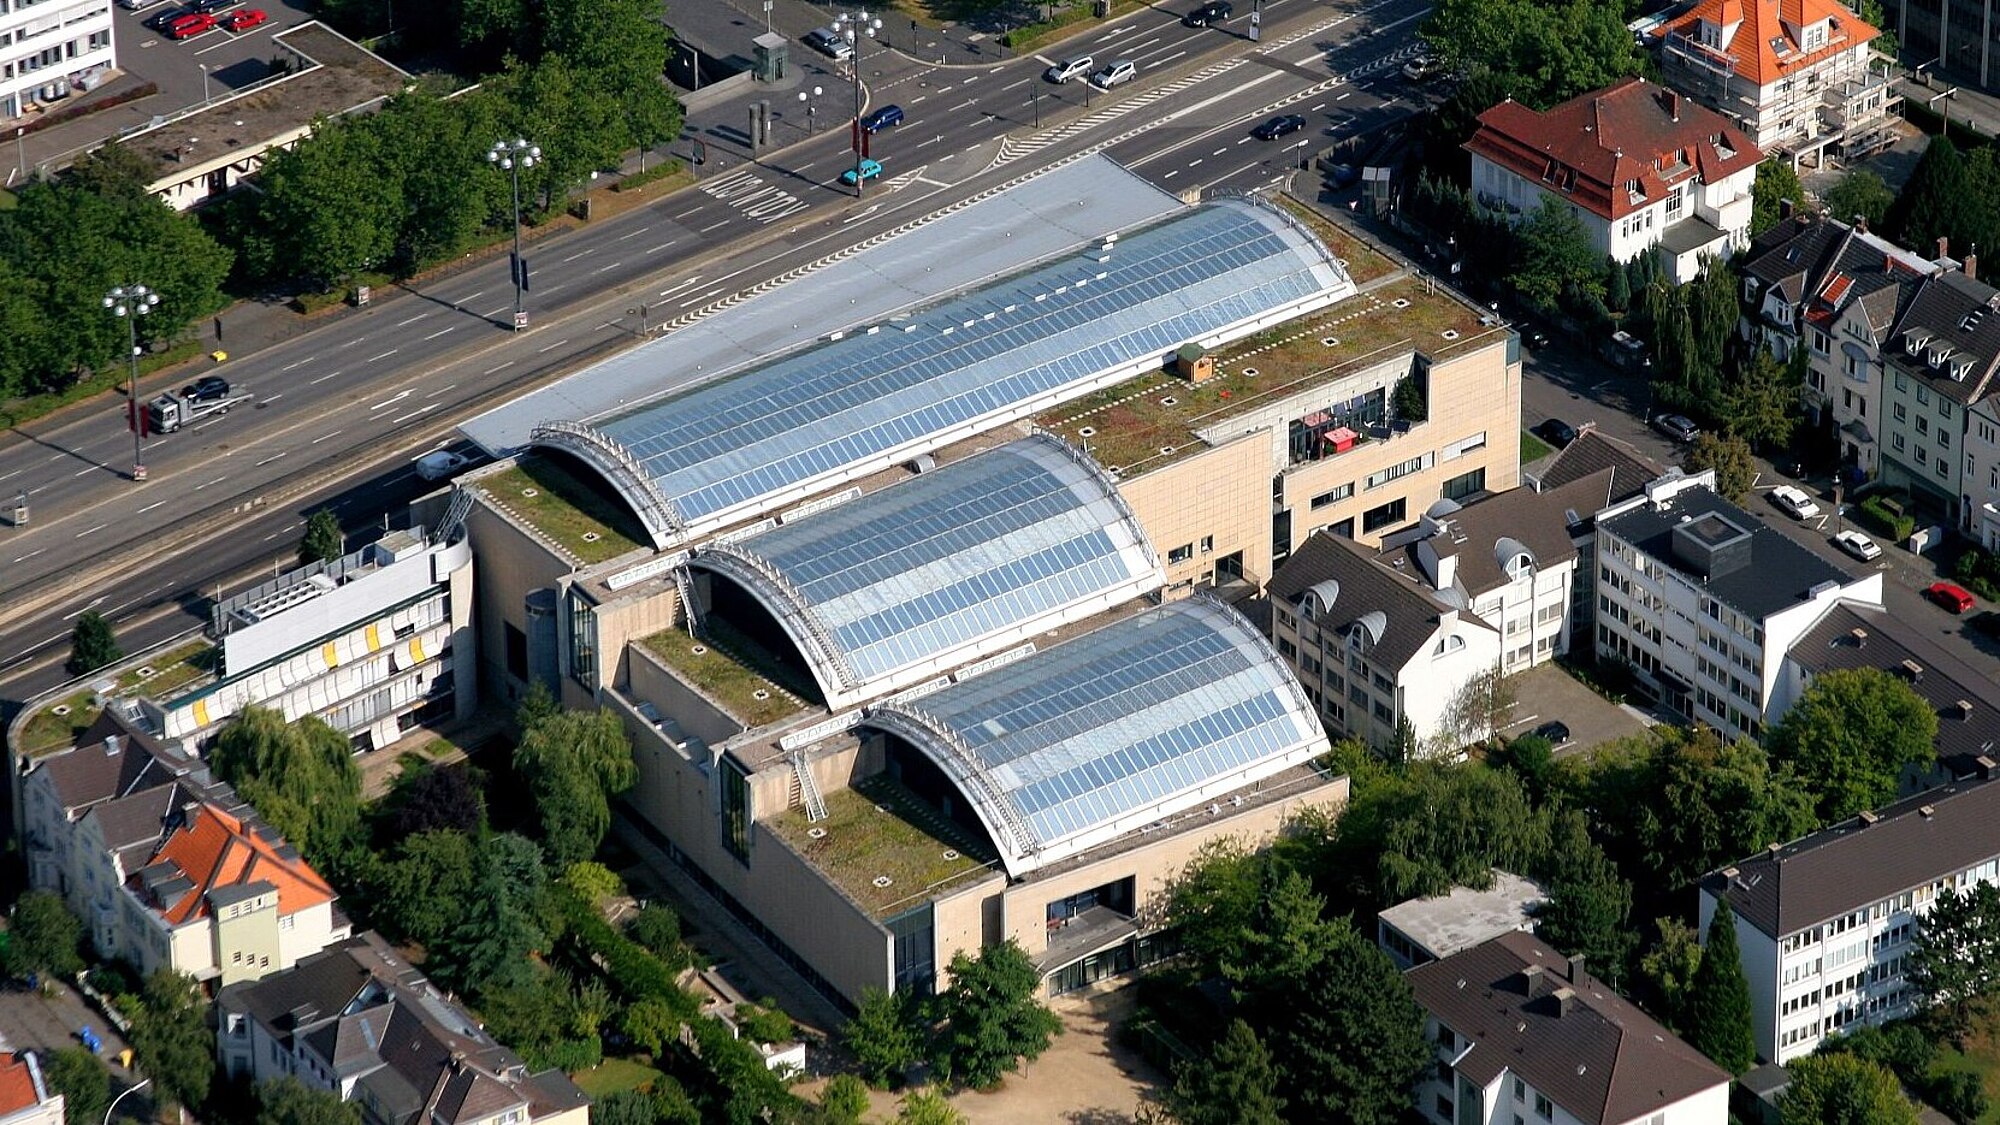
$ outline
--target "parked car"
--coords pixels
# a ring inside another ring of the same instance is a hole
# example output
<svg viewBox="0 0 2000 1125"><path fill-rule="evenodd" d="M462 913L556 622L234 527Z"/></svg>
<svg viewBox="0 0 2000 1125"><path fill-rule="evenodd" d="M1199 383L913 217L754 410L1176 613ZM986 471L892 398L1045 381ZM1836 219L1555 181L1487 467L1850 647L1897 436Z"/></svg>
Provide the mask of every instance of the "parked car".
<svg viewBox="0 0 2000 1125"><path fill-rule="evenodd" d="M214 401L229 397L230 385L223 377L210 375L202 377L181 389L182 396L192 402L198 403Z"/></svg>
<svg viewBox="0 0 2000 1125"><path fill-rule="evenodd" d="M874 179L880 176L882 172L882 167L880 163L872 159L862 159L859 164L859 175L857 179L856 168L849 168L842 172L839 178L842 184L849 186L855 186L859 181Z"/></svg>
<svg viewBox="0 0 2000 1125"><path fill-rule="evenodd" d="M173 22L190 14L187 9L173 4L163 9L144 20L144 26L157 32L164 32Z"/></svg>
<svg viewBox="0 0 2000 1125"><path fill-rule="evenodd" d="M1652 423L1655 429L1676 441L1691 442L1700 434L1700 429L1694 421L1680 414L1664 414L1654 418Z"/></svg>
<svg viewBox="0 0 2000 1125"><path fill-rule="evenodd" d="M216 29L219 25L214 16L206 13L187 13L166 26L165 32L169 38L176 40L186 40Z"/></svg>
<svg viewBox="0 0 2000 1125"><path fill-rule="evenodd" d="M1094 60L1091 56L1086 55L1064 60L1060 60L1046 70L1043 76L1046 81L1055 84L1063 84L1075 78L1089 73L1094 64Z"/></svg>
<svg viewBox="0 0 2000 1125"><path fill-rule="evenodd" d="M853 46L833 27L823 27L807 33L802 39L808 46L837 61L843 61L853 56Z"/></svg>
<svg viewBox="0 0 2000 1125"><path fill-rule="evenodd" d="M450 450L439 449L420 457L414 462L417 475L423 480L432 481L440 480L452 475L469 463L471 459L463 454Z"/></svg>
<svg viewBox="0 0 2000 1125"><path fill-rule="evenodd" d="M1296 114L1280 114L1254 127L1250 133L1256 139L1268 141L1280 138L1306 128L1307 121L1304 116Z"/></svg>
<svg viewBox="0 0 2000 1125"><path fill-rule="evenodd" d="M1559 419L1549 418L1533 427L1532 432L1557 449L1565 448L1579 437L1577 430L1569 424Z"/></svg>
<svg viewBox="0 0 2000 1125"><path fill-rule="evenodd" d="M269 16L265 10L253 8L233 12L226 20L227 29L237 34L256 28L268 22Z"/></svg>
<svg viewBox="0 0 2000 1125"><path fill-rule="evenodd" d="M871 134L901 124L905 119L904 110L898 105L893 104L883 106L875 110L862 119L862 129Z"/></svg>
<svg viewBox="0 0 2000 1125"><path fill-rule="evenodd" d="M1559 747L1569 742L1572 736L1570 730L1564 722L1552 720L1539 725L1529 732L1529 736L1543 738L1554 747Z"/></svg>
<svg viewBox="0 0 2000 1125"><path fill-rule="evenodd" d="M1867 535L1857 530L1849 529L1832 536L1832 540L1836 547L1860 561L1872 561L1882 555L1882 549Z"/></svg>
<svg viewBox="0 0 2000 1125"><path fill-rule="evenodd" d="M236 7L241 4L244 0L191 0L188 7L191 12L206 14L215 14Z"/></svg>
<svg viewBox="0 0 2000 1125"><path fill-rule="evenodd" d="M1519 335L1523 343L1531 349L1538 351L1545 349L1550 345L1551 339L1546 331L1531 325L1518 326Z"/></svg>
<svg viewBox="0 0 2000 1125"><path fill-rule="evenodd" d="M162 2L164 0L119 0L119 5L129 11L139 11Z"/></svg>
<svg viewBox="0 0 2000 1125"><path fill-rule="evenodd" d="M1953 614L1961 614L1975 608L1977 602L1970 593L1956 584L1947 582L1938 582L1932 584L1923 591L1924 596Z"/></svg>
<svg viewBox="0 0 2000 1125"><path fill-rule="evenodd" d="M1188 27L1209 27L1227 20L1233 16L1233 5L1227 0L1211 0L1211 2L1202 4L1184 16L1181 22Z"/></svg>
<svg viewBox="0 0 2000 1125"><path fill-rule="evenodd" d="M1443 73L1443 64L1441 59L1429 54L1421 54L1407 61L1401 69L1404 78L1414 81L1427 81L1436 77Z"/></svg>
<svg viewBox="0 0 2000 1125"><path fill-rule="evenodd" d="M1795 519L1802 520L1809 519L1819 514L1820 510L1816 502L1804 491L1792 485L1779 485L1771 490L1770 497L1773 503Z"/></svg>
<svg viewBox="0 0 2000 1125"><path fill-rule="evenodd" d="M1102 90L1107 90L1131 80L1136 76L1136 65L1129 60L1117 60L1092 73L1089 80L1092 85Z"/></svg>

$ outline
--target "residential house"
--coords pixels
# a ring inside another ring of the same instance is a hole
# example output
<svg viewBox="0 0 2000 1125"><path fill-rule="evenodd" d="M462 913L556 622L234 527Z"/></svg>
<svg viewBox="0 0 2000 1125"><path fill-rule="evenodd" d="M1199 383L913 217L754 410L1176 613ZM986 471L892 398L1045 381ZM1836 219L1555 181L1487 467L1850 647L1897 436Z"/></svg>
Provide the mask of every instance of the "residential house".
<svg viewBox="0 0 2000 1125"><path fill-rule="evenodd" d="M1648 485L1641 495L1597 514L1598 612L1595 640L1598 659L1626 662L1642 692L1687 722L1703 722L1730 737L1756 734L1778 714L1774 704L1785 653L1835 605L1849 601L1877 607L1882 604L1882 573L1872 570L1858 577L1829 562L1714 493L1712 471L1691 476L1676 472Z"/></svg>
<svg viewBox="0 0 2000 1125"><path fill-rule="evenodd" d="M1492 884L1484 889L1457 887L1443 895L1407 900L1377 914L1377 942L1400 970L1443 959L1511 932L1533 932L1536 913L1547 901L1546 891L1534 881L1495 868L1491 873Z"/></svg>
<svg viewBox="0 0 2000 1125"><path fill-rule="evenodd" d="M1853 161L1894 141L1891 125L1901 94L1892 78L1893 60L1871 60L1871 44L1881 33L1836 0L1704 0L1661 27L1662 81L1723 114L1768 154L1788 159L1793 165L1824 166L1827 155Z"/></svg>
<svg viewBox="0 0 2000 1125"><path fill-rule="evenodd" d="M1491 625L1378 560L1372 551L1339 535L1320 531L1300 545L1279 569L1268 587L1273 610L1272 635L1279 654L1290 664L1330 733L1355 737L1383 750L1397 742L1401 723L1425 752L1453 752L1485 731L1469 735L1451 712L1469 683L1499 667L1503 654L1501 633Z"/></svg>
<svg viewBox="0 0 2000 1125"><path fill-rule="evenodd" d="M360 1105L365 1125L588 1125L590 1100L559 1069L530 1074L518 1055L495 1042L471 1015L400 959L377 934L368 932L346 939L264 979L227 985L218 994L218 1055L224 1074L260 1082L287 1076Z"/></svg>
<svg viewBox="0 0 2000 1125"><path fill-rule="evenodd" d="M1969 405L1967 430L1964 438L1967 457L1966 491L1975 499L1976 511L1971 531L1985 550L2000 552L2000 397L1988 394Z"/></svg>
<svg viewBox="0 0 2000 1125"><path fill-rule="evenodd" d="M63 1125L65 1108L64 1095L49 1085L35 1054L17 1053L0 1055L0 1125Z"/></svg>
<svg viewBox="0 0 2000 1125"><path fill-rule="evenodd" d="M1418 1085L1418 1111L1438 1124L1555 1122L1564 1125L1726 1125L1730 1075L1585 970L1581 957L1566 958L1530 933L1510 932L1442 959L1413 968L1406 975L1425 1014L1425 1035L1436 1047L1436 1065Z"/></svg>
<svg viewBox="0 0 2000 1125"><path fill-rule="evenodd" d="M1882 481L1909 489L1918 507L1938 512L1942 520L1973 536L1984 506L2000 498L2000 491L1987 486L2000 462L1992 435L1992 407L1983 409L1981 426L1972 426L1972 413L1994 389L1995 370L2000 370L2000 291L1973 278L1976 261L1969 256L1962 271L1943 272L1926 279L1895 326L1894 346L1886 350L1886 444L1882 450Z"/></svg>
<svg viewBox="0 0 2000 1125"><path fill-rule="evenodd" d="M1718 909L1731 911L1750 996L1755 1041L1759 1057L1779 1064L1812 1053L1826 1036L1852 1026L1878 1024L1912 1012L1918 1000L1905 975L1909 953L1922 920L1941 890L2000 881L2000 787L1991 758L1969 779L1921 793L1739 861L1704 877L1700 886L1700 929L1704 934Z"/></svg>
<svg viewBox="0 0 2000 1125"><path fill-rule="evenodd" d="M1927 276L1958 265L1945 257L1929 261L1868 231L1864 221L1851 225L1785 205L1781 222L1755 240L1743 264L1744 312L1739 331L1746 340L1766 346L1777 359L1789 362L1802 345L1808 360L1804 401L1809 417L1848 468L1870 478L1878 472L1878 435L1883 429L1883 343Z"/></svg>
<svg viewBox="0 0 2000 1125"><path fill-rule="evenodd" d="M1481 204L1518 222L1549 201L1568 206L1582 224L1597 251L1622 262L1656 249L1668 276L1677 283L1693 279L1705 259L1725 257L1748 243L1752 183L1762 151L1727 119L1673 90L1633 77L1541 112L1508 100L1480 113L1478 129L1464 147L1471 153L1473 195Z"/></svg>

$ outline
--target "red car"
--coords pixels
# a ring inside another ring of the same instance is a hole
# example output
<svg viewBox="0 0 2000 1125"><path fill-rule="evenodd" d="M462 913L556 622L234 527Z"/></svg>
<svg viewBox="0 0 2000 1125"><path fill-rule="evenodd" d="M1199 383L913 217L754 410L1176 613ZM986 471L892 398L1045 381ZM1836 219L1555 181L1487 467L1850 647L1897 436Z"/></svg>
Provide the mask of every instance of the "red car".
<svg viewBox="0 0 2000 1125"><path fill-rule="evenodd" d="M219 26L217 20L211 15L203 13L194 13L180 17L168 25L165 30L168 37L175 40L186 40L213 30Z"/></svg>
<svg viewBox="0 0 2000 1125"><path fill-rule="evenodd" d="M1961 614L1975 608L1976 602L1973 596L1965 589L1955 584L1946 582L1937 582L1923 590L1924 596L1953 614Z"/></svg>
<svg viewBox="0 0 2000 1125"><path fill-rule="evenodd" d="M252 8L236 11L227 18L226 28L231 32L240 33L253 29L266 23L269 17L265 10Z"/></svg>

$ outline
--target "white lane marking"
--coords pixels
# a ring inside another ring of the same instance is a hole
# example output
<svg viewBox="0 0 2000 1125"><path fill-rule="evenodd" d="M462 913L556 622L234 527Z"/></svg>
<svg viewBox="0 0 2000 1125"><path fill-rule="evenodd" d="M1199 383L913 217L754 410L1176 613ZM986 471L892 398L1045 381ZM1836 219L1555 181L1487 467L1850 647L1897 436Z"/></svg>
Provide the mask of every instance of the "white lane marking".
<svg viewBox="0 0 2000 1125"><path fill-rule="evenodd" d="M17 564L23 562L40 554L45 552L47 548L40 548L18 557L13 561Z"/></svg>
<svg viewBox="0 0 2000 1125"><path fill-rule="evenodd" d="M592 249L585 249L560 260L560 264L566 264L594 252Z"/></svg>
<svg viewBox="0 0 2000 1125"><path fill-rule="evenodd" d="M280 369L280 373L289 371L304 364L312 361L317 356L309 356L304 359L292 363Z"/></svg>
<svg viewBox="0 0 2000 1125"><path fill-rule="evenodd" d="M435 339L455 330L456 324L445 328L439 331L428 335L422 339L426 341Z"/></svg>
<svg viewBox="0 0 2000 1125"><path fill-rule="evenodd" d="M439 388L425 396L426 399L435 398L454 388L457 383L451 383Z"/></svg>
<svg viewBox="0 0 2000 1125"><path fill-rule="evenodd" d="M407 398L412 392L406 388L390 398L369 407L371 412L386 408L403 399Z"/></svg>
<svg viewBox="0 0 2000 1125"><path fill-rule="evenodd" d="M548 351L561 346L567 342L565 338L556 341L538 349L538 354L546 353Z"/></svg>
<svg viewBox="0 0 2000 1125"><path fill-rule="evenodd" d="M490 375L506 368L514 365L515 361L510 360L485 370L481 375Z"/></svg>
<svg viewBox="0 0 2000 1125"><path fill-rule="evenodd" d="M312 440L310 444L317 444L323 441L328 440L345 431L341 430L335 430Z"/></svg>
<svg viewBox="0 0 2000 1125"><path fill-rule="evenodd" d="M82 538L105 528L108 524L99 524L75 534L75 538Z"/></svg>
<svg viewBox="0 0 2000 1125"><path fill-rule="evenodd" d="M364 360L365 363L374 363L396 353L400 349L392 348L385 352Z"/></svg>
<svg viewBox="0 0 2000 1125"><path fill-rule="evenodd" d="M201 485L196 486L195 491L200 491L213 485L218 484L227 479L226 476L213 479Z"/></svg>
<svg viewBox="0 0 2000 1125"><path fill-rule="evenodd" d="M270 457L255 463L259 467L267 465L288 456L288 451L282 451Z"/></svg>
<svg viewBox="0 0 2000 1125"><path fill-rule="evenodd" d="M673 241L670 240L656 245L647 249L644 253L651 254L666 249L673 245Z"/></svg>
<svg viewBox="0 0 2000 1125"><path fill-rule="evenodd" d="M167 501L161 500L145 506L137 510L137 514L142 514L162 506Z"/></svg>
<svg viewBox="0 0 2000 1125"><path fill-rule="evenodd" d="M399 327L423 319L432 313L429 311L425 311L397 322L395 326Z"/></svg>
<svg viewBox="0 0 2000 1125"><path fill-rule="evenodd" d="M388 424L392 426L423 415L437 408L443 404L433 403L417 410L392 419Z"/></svg>
<svg viewBox="0 0 2000 1125"><path fill-rule="evenodd" d="M342 372L336 371L309 381L313 386L338 377Z"/></svg>
<svg viewBox="0 0 2000 1125"><path fill-rule="evenodd" d="M283 397L285 392L280 392L266 396L262 399L262 403L266 405Z"/></svg>
<svg viewBox="0 0 2000 1125"><path fill-rule="evenodd" d="M73 478L91 474L99 470L95 465L81 470L73 474Z"/></svg>
<svg viewBox="0 0 2000 1125"><path fill-rule="evenodd" d="M700 274L679 282L668 288L661 291L659 295L664 297L672 294L678 290L694 285L701 280Z"/></svg>
<svg viewBox="0 0 2000 1125"><path fill-rule="evenodd" d="M647 232L645 227L638 227L627 234L619 237L613 241L623 242Z"/></svg>
<svg viewBox="0 0 2000 1125"><path fill-rule="evenodd" d="M725 219L708 226L700 228L697 233L707 233L726 225L729 220Z"/></svg>
<svg viewBox="0 0 2000 1125"><path fill-rule="evenodd" d="M613 262L601 267L594 271L594 274L600 274L618 268L622 265L622 262Z"/></svg>
<svg viewBox="0 0 2000 1125"><path fill-rule="evenodd" d="M678 307L685 308L691 305L701 302L722 292L725 287L717 287L695 297L689 299L680 303Z"/></svg>

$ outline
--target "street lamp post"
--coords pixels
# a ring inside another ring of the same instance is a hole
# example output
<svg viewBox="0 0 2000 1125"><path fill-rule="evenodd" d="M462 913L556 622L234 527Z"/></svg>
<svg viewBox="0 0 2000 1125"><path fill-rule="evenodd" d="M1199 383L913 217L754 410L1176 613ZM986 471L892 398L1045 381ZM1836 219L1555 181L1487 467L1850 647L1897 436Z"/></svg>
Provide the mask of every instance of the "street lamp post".
<svg viewBox="0 0 2000 1125"><path fill-rule="evenodd" d="M523 303L523 295L527 281L527 267L521 252L521 234L519 172L524 167L531 168L541 156L541 149L526 140L517 138L511 141L496 141L486 154L489 162L510 173L512 189L513 245L511 272L515 290L514 329L519 332L527 327L528 319Z"/></svg>
<svg viewBox="0 0 2000 1125"><path fill-rule="evenodd" d="M204 106L208 106L211 102L209 75L209 69L207 64L203 63L198 64L203 77L204 99Z"/></svg>
<svg viewBox="0 0 2000 1125"><path fill-rule="evenodd" d="M128 328L129 392L130 418L134 443L132 481L144 482L147 478L142 445L142 435L145 421L137 385L139 349L136 326L138 318L149 313L160 301L159 295L144 285L116 286L103 297L103 306L115 316L124 319Z"/></svg>
<svg viewBox="0 0 2000 1125"><path fill-rule="evenodd" d="M815 86L808 92L803 90L798 93L798 99L807 108L808 120L806 131L810 137L815 130L814 119L816 108L816 100L823 92L822 87Z"/></svg>
<svg viewBox="0 0 2000 1125"><path fill-rule="evenodd" d="M851 59L853 84L854 108L852 131L855 162L854 170L856 195L859 200L864 194L862 131L861 127L862 97L860 75L864 42L882 29L882 21L862 12L842 14L836 18L834 26L850 45L852 49Z"/></svg>
<svg viewBox="0 0 2000 1125"><path fill-rule="evenodd" d="M149 1085L153 1079L147 1078L121 1092L115 1097L107 1108L104 1119L103 1125L109 1125L114 1110L119 1101Z"/></svg>

